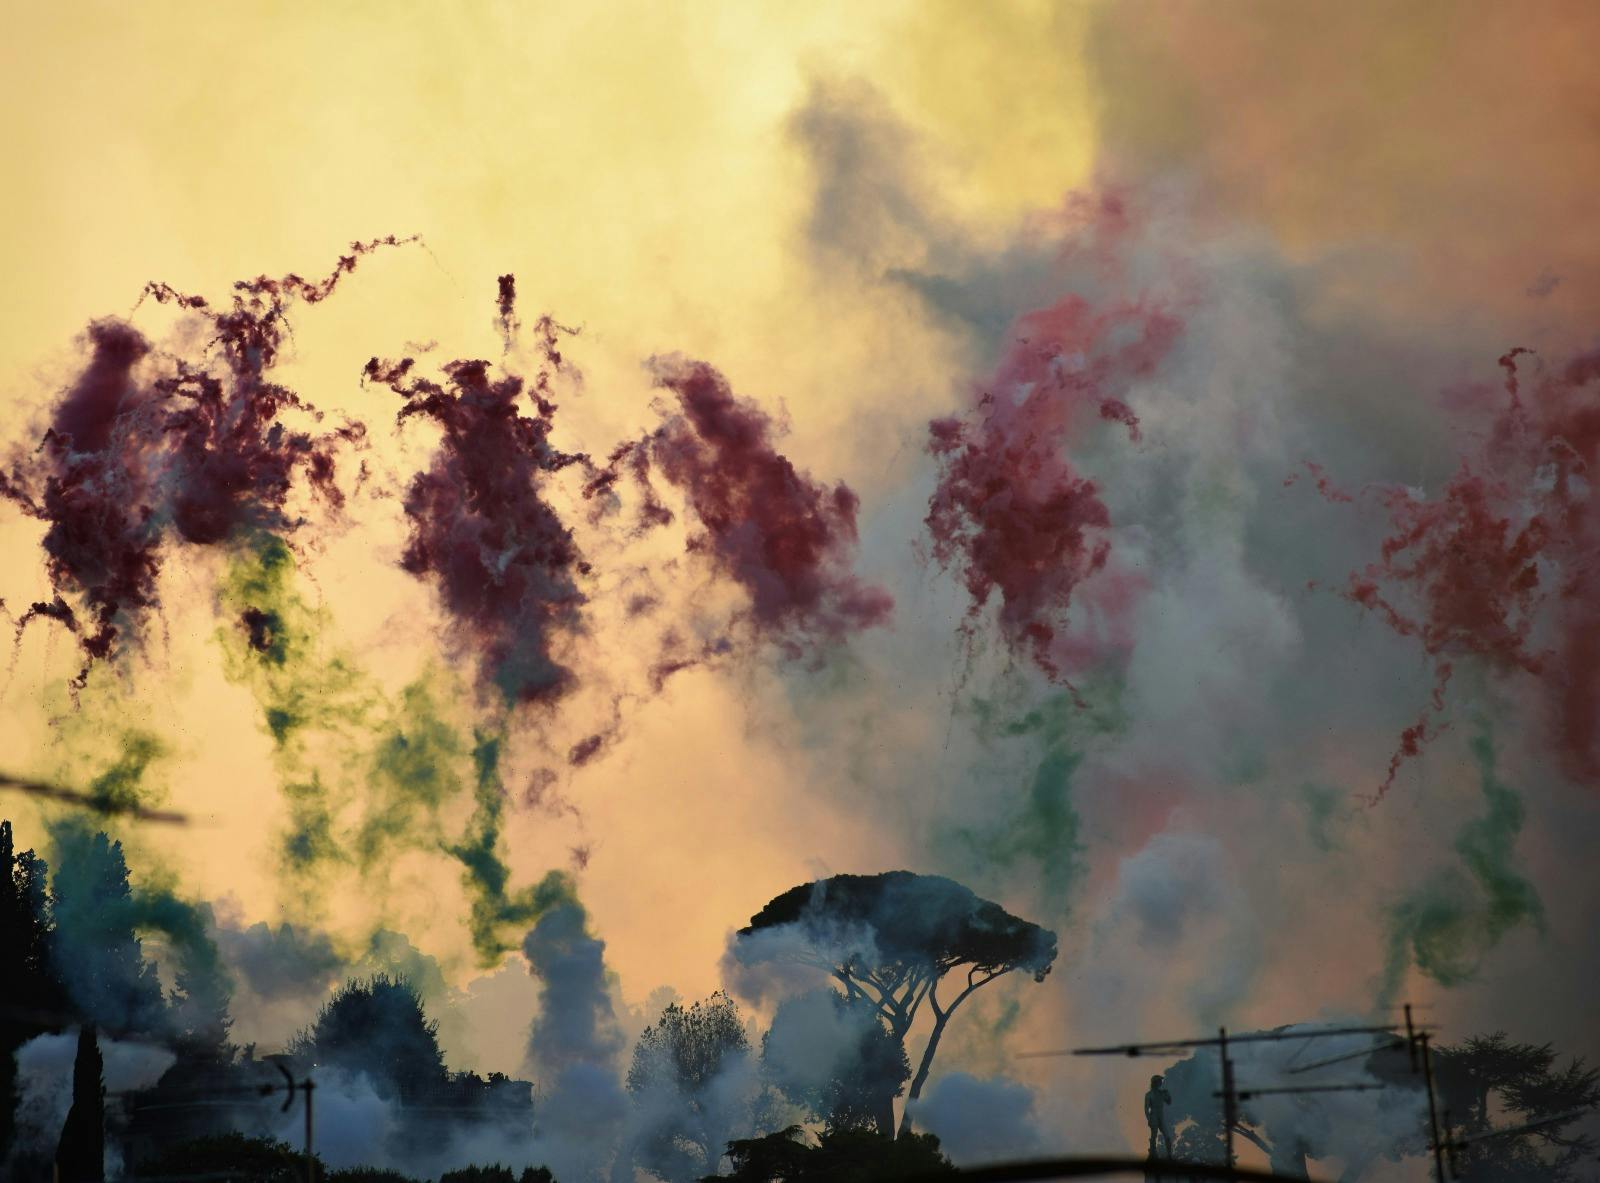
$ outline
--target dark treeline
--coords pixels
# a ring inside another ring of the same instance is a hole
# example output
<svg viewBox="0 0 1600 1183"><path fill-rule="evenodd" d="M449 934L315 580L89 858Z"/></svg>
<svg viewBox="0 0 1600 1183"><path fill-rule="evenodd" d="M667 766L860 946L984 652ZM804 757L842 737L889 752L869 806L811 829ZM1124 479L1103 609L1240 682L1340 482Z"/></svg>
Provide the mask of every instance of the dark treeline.
<svg viewBox="0 0 1600 1183"><path fill-rule="evenodd" d="M952 1014L977 989L1016 970L1042 981L1056 960L1056 936L945 879L902 872L838 876L799 886L767 903L735 937L727 970L742 993L772 1002L767 1030L757 1030L728 993L663 1007L612 1070L621 1110L610 1114L590 1093L593 1122L565 1135L540 1110L574 1106L553 1076L542 1093L533 1082L450 1070L422 996L408 979L380 973L345 981L280 1053L259 1058L231 1042L230 985L200 908L131 881L121 844L73 822L50 829L60 868L14 846L11 825L0 821L0 1166L8 1179L101 1183L109 1160L127 1180L203 1176L359 1183L554 1183L541 1154L560 1155L562 1135L591 1144L559 1170L564 1183L632 1183L639 1172L665 1182L801 1183L921 1177L953 1170L935 1133L913 1128L916 1103ZM1498 1033L1435 1049L1434 1074L1460 1177L1474 1183L1527 1179L1576 1181L1595 1158L1595 1145L1560 1117L1600 1104L1600 1073L1543 1045L1519 1044ZM1385 1089L1382 1101L1351 1100L1351 1094L1245 1098L1232 1133L1281 1174L1308 1178L1309 1163L1336 1160L1351 1183L1378 1165L1428 1154L1421 1083L1401 1050L1358 1047L1345 1066ZM283 1074L319 1080L319 1097L355 1082L389 1117L378 1163L335 1171L282 1139L281 1086ZM1215 1050L1203 1048L1171 1065L1146 1095L1152 1142L1180 1161L1220 1163L1225 1141ZM70 1106L60 1127L31 1142L20 1136L18 1051L42 1034L76 1039ZM593 1026L602 1010L580 995L605 978L580 924L560 947L576 953L559 1003L543 995L544 1022L564 1009L587 1016L582 1040L546 1028L549 1047L620 1049ZM104 1049L132 1044L163 1048L173 1059L155 1084L114 1100L106 1096ZM1278 1042L1241 1045L1236 1064L1251 1082L1300 1081ZM140 937L155 932L173 958L171 986L165 989ZM1491 1139L1477 1136L1533 1122L1533 1128ZM266 1101L246 1094L281 1089Z"/></svg>
<svg viewBox="0 0 1600 1183"><path fill-rule="evenodd" d="M0 943L9 964L0 1001L3 1144L0 1157L10 1178L99 1183L109 1160L127 1178L224 1173L259 1179L302 1177L308 1166L330 1179L394 1183L414 1176L386 1165L329 1172L275 1135L282 1078L357 1081L396 1115L384 1155L399 1162L432 1161L471 1122L513 1133L525 1151L542 1143L532 1082L449 1070L422 997L410 981L381 973L346 981L282 1052L261 1058L232 1042L231 981L218 956L209 911L133 881L120 842L73 821L50 827L61 868L14 846L10 823L0 825ZM727 994L667 1006L637 1039L620 1086L628 1108L605 1159L612 1180L643 1172L669 1183L709 1178L832 1178L853 1161L867 1177L947 1163L934 1136L895 1122L895 1107L921 1086L950 1013L979 986L1019 967L1042 979L1056 954L1054 936L945 879L894 871L880 876L844 876L801 886L769 903L739 935L737 970L785 982L769 1030L756 1033ZM20 1137L18 1051L41 1035L72 1036L79 1044L69 1113L62 1128ZM154 1085L107 1098L101 1049L128 1044L163 1050L174 1058ZM539 1183L551 1173L536 1163L429 1169L443 1183ZM936 1017L932 1037L911 1059L907 1042L912 1019L925 1004ZM154 932L172 961L172 986L165 988L143 939ZM941 1002L937 983L958 969L961 985Z"/></svg>
<svg viewBox="0 0 1600 1183"><path fill-rule="evenodd" d="M60 864L54 869L32 850L17 851L10 821L0 821L0 1113L0 1175L17 1180L97 1181L104 1179L109 1137L128 1176L239 1170L247 1177L272 1158L272 1139L262 1137L276 1113L279 1100L259 1101L260 1089L282 1085L281 1062L301 1079L316 1066L361 1075L381 1097L417 1106L426 1117L412 1123L411 1138L423 1141L460 1122L529 1122L532 1114L532 1085L502 1076L447 1071L435 1032L411 983L381 975L346 983L282 1054L261 1059L231 1042L230 982L218 959L205 910L132 882L121 843L73 822L55 825L50 830ZM79 1048L73 1069L72 1100L64 1127L29 1139L18 1123L21 1088L17 1052L37 1037L75 1031ZM175 1060L152 1087L115 1099L105 1097L101 1045L108 1040L167 1051ZM151 931L167 939L176 963L173 986L166 990L140 936Z"/></svg>

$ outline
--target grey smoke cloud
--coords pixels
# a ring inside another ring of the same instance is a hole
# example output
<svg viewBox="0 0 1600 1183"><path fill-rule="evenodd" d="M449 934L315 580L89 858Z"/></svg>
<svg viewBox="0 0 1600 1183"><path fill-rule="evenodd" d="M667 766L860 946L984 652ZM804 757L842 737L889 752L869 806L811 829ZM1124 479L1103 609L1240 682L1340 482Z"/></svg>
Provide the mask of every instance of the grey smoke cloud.
<svg viewBox="0 0 1600 1183"><path fill-rule="evenodd" d="M575 1181L599 1177L612 1155L618 1130L626 1112L626 1099L619 1076L619 1059L623 1043L608 985L603 941L589 933L587 913L575 898L550 908L535 924L524 939L523 952L531 973L539 980L539 1011L529 1031L526 1056L530 1073L540 1085L537 1097L537 1143L558 1178Z"/></svg>
<svg viewBox="0 0 1600 1183"><path fill-rule="evenodd" d="M938 1135L944 1152L959 1166L1026 1157L1041 1146L1043 1139L1033 1112L1034 1099L1031 1087L1003 1077L985 1078L957 1072L940 1077L923 1097L909 1106L917 1127Z"/></svg>
<svg viewBox="0 0 1600 1183"><path fill-rule="evenodd" d="M282 922L275 926L259 922L244 928L219 925L215 932L220 952L242 985L264 1000L286 997L303 998L323 994L335 983L346 963L326 933Z"/></svg>
<svg viewBox="0 0 1600 1183"><path fill-rule="evenodd" d="M1290 258L1265 229L1225 222L1176 171L1121 187L1114 176L1013 233L968 225L938 198L943 167L907 119L864 82L818 83L789 128L814 184L806 237L818 278L849 299L915 298L929 352L961 359L939 414L973 408L1016 316L1073 294L1096 306L1163 300L1183 322L1171 353L1125 392L1142 434L1090 430L1071 440L1070 462L1096 484L1109 509L1111 552L1128 578L1126 655L1081 677L1090 712L1051 714L1051 688L1021 660L1001 656L987 617L965 651L958 635L962 605L913 545L936 473L924 456L929 404L908 398L903 419L872 423L901 463L893 483L863 503L863 550L899 604L896 631L853 643L849 677L820 680L792 670L752 708L812 763L812 780L901 844L906 862L965 881L1062 931L1061 982L999 1037L1011 1046L1088 1042L1111 1026L1129 1037L1369 1008L1380 995L1386 925L1396 902L1460 863L1453 844L1478 804L1466 721L1486 710L1528 818L1509 861L1546 903L1547 933L1515 923L1496 935L1475 976L1439 999L1457 1034L1523 1008L1509 986L1514 958L1560 956L1536 988L1561 1010L1528 1018L1540 1030L1593 1054L1600 1032L1571 985L1588 979L1582 911L1598 899L1592 883L1572 883L1574 834L1600 831L1594 799L1551 777L1532 718L1512 690L1470 673L1452 686L1451 729L1402 771L1398 798L1365 808L1401 736L1430 698L1432 673L1419 648L1341 596L1347 577L1377 555L1386 519L1360 491L1371 482L1436 491L1471 442L1449 410L1453 384L1496 381L1501 341L1435 321L1401 326L1349 296L1382 287L1400 263L1375 242ZM1118 1077L1066 1062L1035 1065L1051 1139L1101 1147L1138 1136L1137 1093ZM1408 961L1399 977L1410 996L1437 997L1442 985ZM1355 498L1343 504L1318 492L1307 459ZM725 961L725 978L755 998L773 991Z"/></svg>

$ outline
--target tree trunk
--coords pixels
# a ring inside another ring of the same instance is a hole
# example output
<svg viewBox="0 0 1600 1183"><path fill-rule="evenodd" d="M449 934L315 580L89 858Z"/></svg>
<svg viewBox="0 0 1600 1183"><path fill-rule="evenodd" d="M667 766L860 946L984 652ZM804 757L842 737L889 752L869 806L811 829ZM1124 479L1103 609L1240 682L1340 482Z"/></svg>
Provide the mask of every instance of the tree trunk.
<svg viewBox="0 0 1600 1183"><path fill-rule="evenodd" d="M893 1095L886 1095L881 1099L874 1117L874 1121L877 1132L884 1137L892 1139L895 1135L895 1124L893 1112Z"/></svg>
<svg viewBox="0 0 1600 1183"><path fill-rule="evenodd" d="M935 1023L907 1096L907 1104L900 1127L901 1134L910 1130L910 1103L920 1097L921 1091L928 1077L933 1059L943 1031L950 1014L954 1009L953 1005L950 1010L940 1014L936 1014Z"/></svg>

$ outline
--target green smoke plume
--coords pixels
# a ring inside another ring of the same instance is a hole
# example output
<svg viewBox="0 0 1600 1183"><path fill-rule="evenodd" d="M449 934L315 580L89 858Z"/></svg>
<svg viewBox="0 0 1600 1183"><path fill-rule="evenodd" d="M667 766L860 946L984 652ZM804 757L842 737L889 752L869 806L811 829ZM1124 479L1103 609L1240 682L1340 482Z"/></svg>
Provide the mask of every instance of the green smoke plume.
<svg viewBox="0 0 1600 1183"><path fill-rule="evenodd" d="M1331 786L1322 783L1306 782L1299 787L1298 798L1305 811L1308 838L1321 853L1331 853L1341 847L1343 832L1358 815L1346 794Z"/></svg>
<svg viewBox="0 0 1600 1183"><path fill-rule="evenodd" d="M262 724L270 737L290 820L280 850L299 911L309 911L335 875L348 874L381 887L396 856L407 851L439 851L457 860L471 901L470 932L481 965L494 965L524 929L553 904L571 897L571 882L558 871L521 890L512 889L502 841L505 795L499 769L508 724L502 717L486 728L474 728L469 713L470 691L443 672L431 671L389 699L355 661L328 639L333 632L327 612L308 603L298 588L294 553L281 538L261 532L235 549L218 597L224 620L218 634L228 677L250 688L262 710ZM451 837L450 814L470 795L474 811L460 837Z"/></svg>
<svg viewBox="0 0 1600 1183"><path fill-rule="evenodd" d="M120 735L120 753L111 766L90 781L88 787L89 796L96 807L112 812L156 804L161 796L159 790L146 782L146 774L156 761L168 754L168 749L153 733L131 728Z"/></svg>
<svg viewBox="0 0 1600 1183"><path fill-rule="evenodd" d="M463 882L472 898L470 930L480 964L486 968L497 964L503 954L515 946L506 933L526 928L554 905L577 900L570 877L559 871L550 871L538 883L513 892L509 887L509 870L500 854L505 792L499 772L503 738L479 732L473 749L475 810L462 841L446 846L449 853L463 864Z"/></svg>
<svg viewBox="0 0 1600 1183"><path fill-rule="evenodd" d="M1113 682L1078 692L1062 692L1029 709L1019 710L1011 696L974 699L970 707L976 731L987 752L1000 753L1019 741L1028 753L1017 784L1022 791L993 795L998 808L992 821L946 828L936 839L941 847L977 868L1002 872L1021 867L1037 868L1048 903L1064 913L1084 872L1080 817L1072 801L1073 779L1095 741L1120 733L1127 725L1119 682ZM987 779L995 777L993 766L979 773Z"/></svg>
<svg viewBox="0 0 1600 1183"><path fill-rule="evenodd" d="M217 594L222 623L217 632L226 677L249 688L261 709L261 724L273 742L273 756L290 819L280 847L285 873L281 880L306 907L314 897L324 869L350 859L337 833L337 817L353 795L346 753L361 747L382 698L354 662L322 639L330 630L326 612L308 603L297 588L295 557L283 538L259 531L234 547Z"/></svg>
<svg viewBox="0 0 1600 1183"><path fill-rule="evenodd" d="M1393 909L1389 916L1389 947L1379 996L1384 1003L1392 1001L1408 965L1414 963L1426 976L1448 987L1471 980L1483 960L1506 932L1525 922L1543 930L1543 907L1534 885L1515 867L1515 843L1524 823L1524 809L1519 795L1498 778L1493 738L1485 725L1470 743L1486 808L1483 814L1464 823L1454 843L1461 865L1438 874Z"/></svg>

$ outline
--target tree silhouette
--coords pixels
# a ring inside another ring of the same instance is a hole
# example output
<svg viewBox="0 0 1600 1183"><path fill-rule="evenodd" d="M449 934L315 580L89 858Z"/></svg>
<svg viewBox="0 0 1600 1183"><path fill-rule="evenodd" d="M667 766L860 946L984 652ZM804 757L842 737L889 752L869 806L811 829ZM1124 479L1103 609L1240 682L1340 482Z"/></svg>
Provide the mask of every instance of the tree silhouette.
<svg viewBox="0 0 1600 1183"><path fill-rule="evenodd" d="M740 1074L750 1059L749 1043L736 1004L720 991L686 1009L674 1002L638 1038L625 1084L645 1122L632 1150L636 1161L648 1172L675 1183L715 1171L733 1124L738 1121L749 1095Z"/></svg>
<svg viewBox="0 0 1600 1183"><path fill-rule="evenodd" d="M139 909L134 904L122 844L79 825L64 825L53 831L59 859L53 878L52 905L54 924L52 958L77 1009L86 1017L117 1032L158 1033L165 1031L167 1017L155 964L146 960L136 930Z"/></svg>
<svg viewBox="0 0 1600 1183"><path fill-rule="evenodd" d="M1497 1130L1510 1130L1566 1115L1575 1115L1531 1130L1476 1138L1457 1151L1454 1160L1460 1178L1470 1183L1519 1179L1561 1181L1579 1179L1579 1165L1594 1162L1596 1147L1592 1137L1567 1132L1574 1120L1600 1103L1600 1070L1586 1068L1582 1059L1574 1057L1562 1068L1551 1045L1513 1044L1503 1031L1469 1039L1460 1045L1440 1048L1434 1055L1435 1076L1442 1105L1449 1115L1450 1133L1455 1138L1473 1137Z"/></svg>
<svg viewBox="0 0 1600 1183"><path fill-rule="evenodd" d="M1057 956L1056 934L1011 914L948 878L895 871L870 876L840 875L797 886L772 900L738 934L735 955L747 964L784 959L820 968L840 983L848 1000L864 1000L873 1006L901 1046L926 999L934 1020L907 1098L918 1099L950 1016L975 990L1019 968L1042 982ZM965 969L956 994L947 1004L940 1001L937 989L947 975Z"/></svg>
<svg viewBox="0 0 1600 1183"><path fill-rule="evenodd" d="M309 1057L314 1063L366 1075L380 1095L405 1100L443 1086L448 1077L437 1038L437 1022L427 1019L420 995L407 979L380 974L365 980L351 979L322 1007L314 1024L291 1039L288 1049L292 1054Z"/></svg>
<svg viewBox="0 0 1600 1183"><path fill-rule="evenodd" d="M886 1137L894 1134L893 1105L912 1073L903 1045L884 1024L876 1007L864 998L851 999L832 990L822 990L787 999L778 1007L763 1043L763 1061L767 1076L786 1099L802 1108L810 1119L823 1122L828 1131L874 1129Z"/></svg>
<svg viewBox="0 0 1600 1183"><path fill-rule="evenodd" d="M11 1144L16 1102L16 1050L31 1038L56 1027L53 1017L66 1009L66 998L49 956L52 930L48 891L48 866L30 850L16 854L10 820L0 820L0 963L6 968L0 975L0 1147Z"/></svg>
<svg viewBox="0 0 1600 1183"><path fill-rule="evenodd" d="M519 1176L509 1167L496 1164L486 1167L474 1165L444 1172L439 1177L438 1183L555 1183L548 1167L525 1167ZM336 1177L330 1179L330 1183L345 1183Z"/></svg>
<svg viewBox="0 0 1600 1183"><path fill-rule="evenodd" d="M85 1024L80 1028L73 1077L73 1098L60 1138L56 1155L56 1176L60 1183L100 1183L104 1180L105 1128L103 1065L94 1024Z"/></svg>
<svg viewBox="0 0 1600 1183"><path fill-rule="evenodd" d="M230 1061L238 1049L227 1040L232 1023L229 1013L229 995L226 982L213 974L186 968L175 974L171 1012L177 1048L193 1058Z"/></svg>

